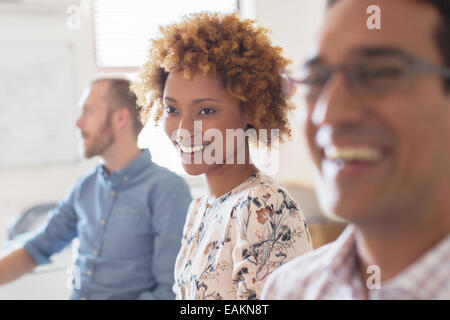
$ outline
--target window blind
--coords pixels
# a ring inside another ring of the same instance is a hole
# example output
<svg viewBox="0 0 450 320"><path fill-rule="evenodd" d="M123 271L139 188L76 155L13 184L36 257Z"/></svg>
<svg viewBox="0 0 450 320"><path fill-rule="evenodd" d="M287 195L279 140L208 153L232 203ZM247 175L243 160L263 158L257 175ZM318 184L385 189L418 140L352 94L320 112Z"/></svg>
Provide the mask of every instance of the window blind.
<svg viewBox="0 0 450 320"><path fill-rule="evenodd" d="M224 12L235 12L238 8L238 0L166 0L162 1L150 0L94 0L94 14L95 45L96 53L96 63L98 67L137 67L143 64L147 56L151 38L156 36L159 31L159 26L174 22L187 14L201 11Z"/></svg>

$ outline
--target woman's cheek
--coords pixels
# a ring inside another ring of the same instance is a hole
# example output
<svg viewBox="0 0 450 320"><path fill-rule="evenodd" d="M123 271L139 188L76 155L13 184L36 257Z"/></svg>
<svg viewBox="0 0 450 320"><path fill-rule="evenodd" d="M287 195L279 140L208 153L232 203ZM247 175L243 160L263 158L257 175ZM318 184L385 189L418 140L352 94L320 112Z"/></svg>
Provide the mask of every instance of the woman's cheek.
<svg viewBox="0 0 450 320"><path fill-rule="evenodd" d="M164 131L171 141L175 141L176 137L176 129L177 127L175 121L166 116L164 116L163 119L163 129Z"/></svg>

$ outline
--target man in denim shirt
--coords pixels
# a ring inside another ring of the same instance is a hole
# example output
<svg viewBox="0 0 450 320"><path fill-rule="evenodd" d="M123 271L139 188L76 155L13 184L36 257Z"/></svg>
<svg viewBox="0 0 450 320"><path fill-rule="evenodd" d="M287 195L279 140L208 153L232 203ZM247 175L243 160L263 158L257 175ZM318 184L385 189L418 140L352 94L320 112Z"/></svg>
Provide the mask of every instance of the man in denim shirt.
<svg viewBox="0 0 450 320"><path fill-rule="evenodd" d="M137 137L142 128L138 115L135 97L128 92L128 81L121 79L103 79L93 82L82 101L82 112L76 124L83 138L84 155L88 158L98 155L105 161L100 165L77 181L66 196L52 212L48 223L20 249L14 251L0 260L0 285L16 279L41 264L50 263L49 258L78 237L80 245L76 264L79 275L71 295L71 299L172 299L173 269L180 244L185 217L191 198L189 189L182 178L152 162L150 152L137 147Z"/></svg>

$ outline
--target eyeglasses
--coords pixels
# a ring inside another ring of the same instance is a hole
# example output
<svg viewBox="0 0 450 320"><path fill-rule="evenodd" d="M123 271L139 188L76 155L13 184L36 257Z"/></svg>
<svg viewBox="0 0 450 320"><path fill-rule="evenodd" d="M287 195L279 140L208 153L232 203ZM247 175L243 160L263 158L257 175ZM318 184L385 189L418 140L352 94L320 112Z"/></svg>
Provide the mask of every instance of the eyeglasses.
<svg viewBox="0 0 450 320"><path fill-rule="evenodd" d="M321 65L314 65L306 66L291 73L284 72L283 76L289 81L304 86L306 90L306 98L311 101L317 99L331 79L333 75L342 72L348 85L357 95L364 96L374 96L381 95L407 84L415 74L421 72L432 73L444 78L450 79L450 68L446 68L430 64L411 57L406 55L394 55L361 59L358 62L332 67Z"/></svg>

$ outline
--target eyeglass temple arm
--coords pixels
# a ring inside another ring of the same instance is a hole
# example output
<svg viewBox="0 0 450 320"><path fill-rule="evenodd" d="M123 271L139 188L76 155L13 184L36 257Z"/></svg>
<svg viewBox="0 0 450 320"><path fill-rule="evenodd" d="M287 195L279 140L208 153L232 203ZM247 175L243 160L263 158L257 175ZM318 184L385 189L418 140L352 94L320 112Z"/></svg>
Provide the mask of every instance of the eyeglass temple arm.
<svg viewBox="0 0 450 320"><path fill-rule="evenodd" d="M445 78L450 78L450 68L447 68L429 64L419 61L414 61L413 64L414 65L416 69L424 71L432 72L441 76Z"/></svg>

